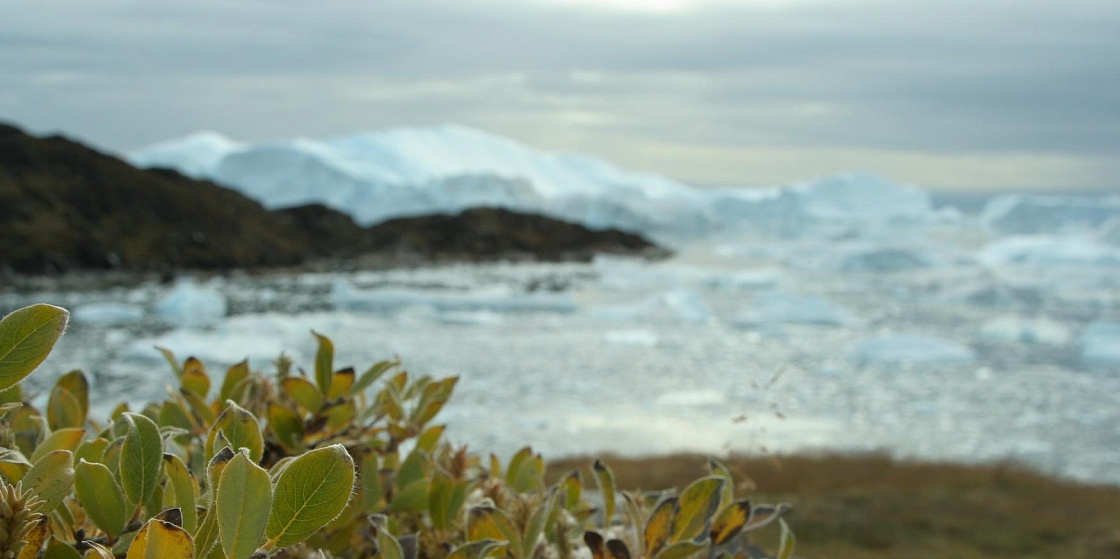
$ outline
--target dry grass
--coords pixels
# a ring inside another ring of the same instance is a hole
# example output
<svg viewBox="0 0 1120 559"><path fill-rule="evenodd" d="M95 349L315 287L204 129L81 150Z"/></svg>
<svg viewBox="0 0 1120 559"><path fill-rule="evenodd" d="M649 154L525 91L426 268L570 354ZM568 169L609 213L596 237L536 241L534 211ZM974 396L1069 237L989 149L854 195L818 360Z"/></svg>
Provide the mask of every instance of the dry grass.
<svg viewBox="0 0 1120 559"><path fill-rule="evenodd" d="M795 508L788 518L798 537L798 556L817 559L1052 558L1120 558L1120 487L1081 484L1049 478L1013 465L962 466L954 464L898 461L875 454L750 458L734 457L724 460L742 483L738 492L758 502L790 502ZM706 458L689 454L639 459L604 457L622 488L649 490L681 486L706 473ZM579 467L590 481L589 457L550 461L549 472L553 477Z"/></svg>

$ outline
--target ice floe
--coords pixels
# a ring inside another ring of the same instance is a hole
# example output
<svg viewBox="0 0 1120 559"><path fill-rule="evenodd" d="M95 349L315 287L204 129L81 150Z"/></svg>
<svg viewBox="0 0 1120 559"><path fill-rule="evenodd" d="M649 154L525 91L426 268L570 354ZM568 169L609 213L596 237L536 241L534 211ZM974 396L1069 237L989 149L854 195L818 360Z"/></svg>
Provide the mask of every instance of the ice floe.
<svg viewBox="0 0 1120 559"><path fill-rule="evenodd" d="M859 343L851 349L850 354L853 361L859 365L870 366L902 365L929 366L965 364L975 361L975 354L969 347L959 343L937 337L913 334L890 334L869 339Z"/></svg>
<svg viewBox="0 0 1120 559"><path fill-rule="evenodd" d="M228 314L228 300L217 287L200 284L192 279L185 279L180 281L156 303L155 312L162 318L172 324L183 326L203 326L215 324Z"/></svg>

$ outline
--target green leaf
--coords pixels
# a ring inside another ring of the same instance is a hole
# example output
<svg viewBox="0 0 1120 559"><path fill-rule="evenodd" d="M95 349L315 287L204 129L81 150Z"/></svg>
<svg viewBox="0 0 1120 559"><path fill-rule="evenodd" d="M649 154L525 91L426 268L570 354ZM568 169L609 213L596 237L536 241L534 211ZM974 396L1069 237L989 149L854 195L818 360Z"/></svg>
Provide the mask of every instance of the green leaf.
<svg viewBox="0 0 1120 559"><path fill-rule="evenodd" d="M350 390L355 382L355 370L349 367L335 372L332 376L330 391L327 395L328 399L335 399L350 394Z"/></svg>
<svg viewBox="0 0 1120 559"><path fill-rule="evenodd" d="M404 552L400 543L394 536L382 528L377 531L377 540L380 552L379 559L405 559Z"/></svg>
<svg viewBox="0 0 1120 559"><path fill-rule="evenodd" d="M59 450L64 450L73 451L78 445L85 434L84 428L64 428L53 432L37 446L30 459L34 463L47 454Z"/></svg>
<svg viewBox="0 0 1120 559"><path fill-rule="evenodd" d="M402 512L420 512L428 509L430 504L429 483L426 479L420 479L398 490L389 505L389 512L393 513Z"/></svg>
<svg viewBox="0 0 1120 559"><path fill-rule="evenodd" d="M778 520L781 527L781 531L780 544L776 559L789 559L792 555L795 547L796 539L793 532L790 529L784 520L779 518Z"/></svg>
<svg viewBox="0 0 1120 559"><path fill-rule="evenodd" d="M539 455L534 456L530 447L523 447L511 458L506 476L506 482L511 488L520 493L528 493L540 490L543 485L543 461Z"/></svg>
<svg viewBox="0 0 1120 559"><path fill-rule="evenodd" d="M484 559L504 555L503 550L508 547L508 542L491 539L480 540L468 542L457 547L449 554L447 559Z"/></svg>
<svg viewBox="0 0 1120 559"><path fill-rule="evenodd" d="M284 378L281 382L281 389L301 407L311 413L318 413L322 407L324 400L322 395L315 387L312 383L301 377L293 377Z"/></svg>
<svg viewBox="0 0 1120 559"><path fill-rule="evenodd" d="M47 411L48 423L52 430L70 427L82 427L85 423L89 407L89 384L83 372L79 370L74 370L59 378L52 390L48 400Z"/></svg>
<svg viewBox="0 0 1120 559"><path fill-rule="evenodd" d="M237 387L243 384L241 383L249 378L250 372L248 360L244 360L228 368L219 393L218 401L234 400L238 401L242 395L238 393Z"/></svg>
<svg viewBox="0 0 1120 559"><path fill-rule="evenodd" d="M709 459L709 469L712 475L724 478L726 482L724 485L721 495L719 506L721 510L730 505L734 500L734 482L733 477L729 469L723 464L717 460L713 459Z"/></svg>
<svg viewBox="0 0 1120 559"><path fill-rule="evenodd" d="M604 501L604 525L608 527L612 525L616 503L616 486L613 472L609 467L599 460L595 460L592 467L599 489Z"/></svg>
<svg viewBox="0 0 1120 559"><path fill-rule="evenodd" d="M396 477L396 488L403 489L418 481L424 480L427 476L427 471L429 470L430 458L424 451L415 448L406 458L398 469Z"/></svg>
<svg viewBox="0 0 1120 559"><path fill-rule="evenodd" d="M263 454L264 445L259 423L256 417L250 412L241 407L231 400L227 400L225 408L215 420L209 431L205 449L206 455L211 456L224 445L216 445L215 441L220 431L229 442L232 449L248 448L253 462L259 462Z"/></svg>
<svg viewBox="0 0 1120 559"><path fill-rule="evenodd" d="M123 416L128 425L128 431L124 438L119 466L121 484L126 497L132 504L137 505L147 502L154 492L159 480L162 462L163 446L158 426L148 417L133 413L127 413Z"/></svg>
<svg viewBox="0 0 1120 559"><path fill-rule="evenodd" d="M82 559L81 554L72 546L61 541L56 538L52 537L49 541L43 555L43 559Z"/></svg>
<svg viewBox="0 0 1120 559"><path fill-rule="evenodd" d="M351 394L357 394L362 392L370 386L387 371L399 364L396 360L392 361L382 361L373 365L361 375L351 388Z"/></svg>
<svg viewBox="0 0 1120 559"><path fill-rule="evenodd" d="M665 548L658 554L655 559L684 559L706 550L708 547L708 542L686 541L680 541Z"/></svg>
<svg viewBox="0 0 1120 559"><path fill-rule="evenodd" d="M173 352L167 348L156 346L155 349L163 356L170 366L175 374L176 378L181 378L183 370L179 363L177 358Z"/></svg>
<svg viewBox="0 0 1120 559"><path fill-rule="evenodd" d="M382 489L377 456L373 453L369 453L362 458L360 471L361 477L363 504L364 511L368 513L373 512L381 506L384 500L384 495Z"/></svg>
<svg viewBox="0 0 1120 559"><path fill-rule="evenodd" d="M555 503L555 499L548 499L546 502L536 508L532 513L522 535L522 542L521 557L526 558L533 557L536 546L541 535L544 531L546 523L551 515Z"/></svg>
<svg viewBox="0 0 1120 559"><path fill-rule="evenodd" d="M303 449L304 425L300 417L288 408L278 404L270 403L267 410L269 428L275 436L280 445L290 452L299 452Z"/></svg>
<svg viewBox="0 0 1120 559"><path fill-rule="evenodd" d="M63 333L68 322L69 312L62 308L44 304L35 304L12 312L0 320L0 390L6 389L20 382L42 363Z"/></svg>
<svg viewBox="0 0 1120 559"><path fill-rule="evenodd" d="M343 446L337 444L310 451L293 460L281 473L276 483L266 533L269 539L266 549L277 547L286 547L304 540L321 527L331 521L344 510L353 490L355 478L353 460Z"/></svg>
<svg viewBox="0 0 1120 559"><path fill-rule="evenodd" d="M429 512L434 527L443 530L450 529L454 524L465 501L470 488L470 482L463 480L455 480L443 472L437 472L431 479L429 494Z"/></svg>
<svg viewBox="0 0 1120 559"><path fill-rule="evenodd" d="M190 535L180 527L166 521L151 518L137 533L127 553L126 559L194 559L194 544Z"/></svg>
<svg viewBox="0 0 1120 559"><path fill-rule="evenodd" d="M197 498L197 491L196 484L183 460L174 454L163 454L164 470L171 484L176 505L182 510L183 528L193 534L198 527L198 516L196 508Z"/></svg>
<svg viewBox="0 0 1120 559"><path fill-rule="evenodd" d="M26 472L30 470L31 464L21 452L17 450L7 449L0 449L0 474L8 483L13 485L22 479Z"/></svg>
<svg viewBox="0 0 1120 559"><path fill-rule="evenodd" d="M74 482L75 474L73 467L73 454L67 450L57 450L46 454L37 460L22 478L23 486L31 490L45 501L39 512L48 513L54 510L70 492Z"/></svg>
<svg viewBox="0 0 1120 559"><path fill-rule="evenodd" d="M467 541L496 540L508 542L511 553L521 553L521 535L507 515L502 510L487 506L478 506L470 509L467 521Z"/></svg>
<svg viewBox="0 0 1120 559"><path fill-rule="evenodd" d="M205 399L210 389L211 382L204 365L201 361L194 357L191 357L186 360L183 367L182 374L180 378L181 386L184 390L188 390Z"/></svg>
<svg viewBox="0 0 1120 559"><path fill-rule="evenodd" d="M243 450L232 459L223 472L216 496L216 506L218 518L219 535L222 547L228 559L248 559L258 548L263 538L269 515L269 508L272 502L272 489L268 473L251 461L247 453Z"/></svg>
<svg viewBox="0 0 1120 559"><path fill-rule="evenodd" d="M333 367L334 349L333 344L330 339L313 331L312 334L318 339L318 348L315 361L315 379L321 394L326 395L330 393L331 385L333 377Z"/></svg>
<svg viewBox="0 0 1120 559"><path fill-rule="evenodd" d="M446 429L446 425L435 425L427 429L418 436L416 443L416 448L422 450L430 455L434 454L438 447L442 435Z"/></svg>
<svg viewBox="0 0 1120 559"><path fill-rule="evenodd" d="M74 490L80 503L96 526L111 536L115 537L120 535L128 518L128 512L124 494L106 465L80 460L75 469Z"/></svg>
<svg viewBox="0 0 1120 559"><path fill-rule="evenodd" d="M716 512L726 480L718 476L708 476L692 482L680 495L677 505L677 509L673 522L671 541L676 542L693 540L707 535L712 517Z"/></svg>
<svg viewBox="0 0 1120 559"><path fill-rule="evenodd" d="M99 437L81 443L74 452L74 456L75 460L84 459L90 462L102 462L104 453L109 444L109 440Z"/></svg>

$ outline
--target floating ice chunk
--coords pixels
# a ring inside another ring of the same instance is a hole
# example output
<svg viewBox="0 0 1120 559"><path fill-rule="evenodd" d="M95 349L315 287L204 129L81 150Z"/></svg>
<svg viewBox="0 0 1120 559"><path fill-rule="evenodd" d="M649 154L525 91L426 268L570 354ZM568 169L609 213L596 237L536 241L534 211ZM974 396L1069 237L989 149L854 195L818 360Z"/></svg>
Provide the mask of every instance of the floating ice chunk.
<svg viewBox="0 0 1120 559"><path fill-rule="evenodd" d="M908 334L895 334L872 338L859 343L851 350L850 355L853 361L860 365L911 365L932 366L970 363L975 360L975 353L968 347L952 341L928 336Z"/></svg>
<svg viewBox="0 0 1120 559"><path fill-rule="evenodd" d="M1083 365L1091 369L1100 369L1114 371L1120 371L1120 323L1108 322L1096 322L1087 327L1080 337L1081 357Z"/></svg>
<svg viewBox="0 0 1120 559"><path fill-rule="evenodd" d="M794 191L799 194L804 211L808 217L825 220L886 220L904 218L932 217L933 211L929 193L916 187L892 183L878 176L869 173L851 172L817 180L794 187Z"/></svg>
<svg viewBox="0 0 1120 559"><path fill-rule="evenodd" d="M681 288L667 291L628 303L600 306L592 310L592 315L601 319L622 321L643 320L697 322L707 322L713 318L713 313L700 295L693 291Z"/></svg>
<svg viewBox="0 0 1120 559"><path fill-rule="evenodd" d="M997 233L1014 235L1056 233L1082 232L1094 229L1110 219L1120 217L1120 197L1016 195L994 197L985 207L980 216L981 223Z"/></svg>
<svg viewBox="0 0 1120 559"><path fill-rule="evenodd" d="M1101 226L1098 231L1098 238L1104 243L1116 247L1120 247L1120 216L1111 218Z"/></svg>
<svg viewBox="0 0 1120 559"><path fill-rule="evenodd" d="M1010 316L991 319L983 325L980 331L980 338L990 341L1001 343L1014 343L1035 344L1055 347L1066 346L1072 339L1072 334L1068 328L1056 321L1044 318L1030 319Z"/></svg>
<svg viewBox="0 0 1120 559"><path fill-rule="evenodd" d="M725 291L747 291L774 287L780 281L780 274L777 270L769 269L746 270L720 275L711 276L704 283L708 287Z"/></svg>
<svg viewBox="0 0 1120 559"><path fill-rule="evenodd" d="M980 263L990 266L1009 265L1016 264L1042 267L1057 266L1120 266L1120 249L1109 246L1089 237L1079 236L1054 237L1050 236L1015 236L994 241L981 250L976 257Z"/></svg>
<svg viewBox="0 0 1120 559"><path fill-rule="evenodd" d="M169 322L182 326L201 326L212 325L225 317L228 311L228 300L216 287L202 286L193 280L187 279L179 282L166 294L160 299L155 308L156 313Z"/></svg>
<svg viewBox="0 0 1120 559"><path fill-rule="evenodd" d="M844 325L851 321L850 315L824 299L815 296L799 295L781 292L770 292L757 295L752 302L734 321L739 325L781 324Z"/></svg>
<svg viewBox="0 0 1120 559"><path fill-rule="evenodd" d="M629 330L610 330L604 333L604 341L611 344L633 346L651 348L656 347L659 342L659 336L655 333L649 330L639 329L631 329Z"/></svg>
<svg viewBox="0 0 1120 559"><path fill-rule="evenodd" d="M500 324L505 320L502 315L489 311L456 311L441 313L438 318L440 322L457 325L472 326L490 326Z"/></svg>
<svg viewBox="0 0 1120 559"><path fill-rule="evenodd" d="M366 312L388 312L417 307L425 307L443 311L541 312L568 313L575 312L579 307L570 293L518 293L506 288L498 288L466 292L456 292L448 293L392 288L361 290L344 280L336 280L332 285L330 300L335 309Z"/></svg>
<svg viewBox="0 0 1120 559"><path fill-rule="evenodd" d="M79 306L72 310L71 317L74 323L100 325L119 325L132 323L141 320L145 313L143 308L137 305L113 303L92 303Z"/></svg>
<svg viewBox="0 0 1120 559"><path fill-rule="evenodd" d="M926 268L932 266L932 260L925 254L913 249L893 247L861 247L847 251L842 255L838 263L838 269L843 272L898 272Z"/></svg>
<svg viewBox="0 0 1120 559"><path fill-rule="evenodd" d="M663 406L681 407L683 406L694 407L715 406L725 404L727 400L726 392L712 389L699 389L697 390L683 390L664 393L658 396L655 401L656 405Z"/></svg>

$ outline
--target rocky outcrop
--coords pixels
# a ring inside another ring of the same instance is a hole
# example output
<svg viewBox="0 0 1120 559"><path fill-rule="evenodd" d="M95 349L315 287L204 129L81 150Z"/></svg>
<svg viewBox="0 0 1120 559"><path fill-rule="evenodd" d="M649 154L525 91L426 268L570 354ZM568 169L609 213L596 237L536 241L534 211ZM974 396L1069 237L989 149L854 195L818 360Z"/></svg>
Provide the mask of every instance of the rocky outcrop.
<svg viewBox="0 0 1120 559"><path fill-rule="evenodd" d="M382 262L452 259L473 261L498 259L587 260L596 252L656 254L658 249L639 236L615 230L599 231L541 216L489 208L470 209L459 214L400 218L362 229L347 215L317 204L272 211L234 191L206 181L198 181L169 170L139 170L118 159L62 137L35 138L14 127L0 124L0 271L37 274L97 269L136 271L172 271L182 269L220 269L294 266L314 261L372 256Z"/></svg>

